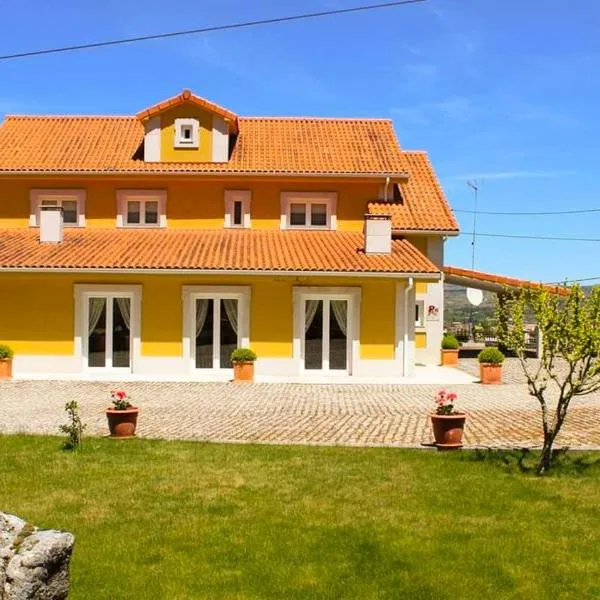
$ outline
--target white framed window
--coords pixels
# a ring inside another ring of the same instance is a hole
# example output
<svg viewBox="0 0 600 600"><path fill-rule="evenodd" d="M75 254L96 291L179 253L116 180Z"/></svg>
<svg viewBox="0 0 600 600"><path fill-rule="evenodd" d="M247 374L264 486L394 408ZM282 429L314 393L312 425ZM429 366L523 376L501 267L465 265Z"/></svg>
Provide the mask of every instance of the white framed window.
<svg viewBox="0 0 600 600"><path fill-rule="evenodd" d="M180 118L175 120L175 129L174 148L190 148L195 149L199 148L199 122L197 119L189 118Z"/></svg>
<svg viewBox="0 0 600 600"><path fill-rule="evenodd" d="M119 190L117 193L117 227L166 227L167 223L166 216L166 199L167 195L165 190Z"/></svg>
<svg viewBox="0 0 600 600"><path fill-rule="evenodd" d="M415 303L415 328L425 328L425 300L417 300Z"/></svg>
<svg viewBox="0 0 600 600"><path fill-rule="evenodd" d="M337 193L333 192L281 192L281 218L280 225L281 229L330 229L335 230L337 226Z"/></svg>
<svg viewBox="0 0 600 600"><path fill-rule="evenodd" d="M225 190L225 211L224 224L225 228L250 228L250 210L251 192L248 190Z"/></svg>
<svg viewBox="0 0 600 600"><path fill-rule="evenodd" d="M190 373L231 369L231 353L236 347L249 347L250 286L184 286L182 291L183 299L183 337L184 359Z"/></svg>
<svg viewBox="0 0 600 600"><path fill-rule="evenodd" d="M82 364L85 371L133 372L140 357L141 305L142 286L138 285L86 285L76 284L74 288L75 300L75 354L82 359Z"/></svg>
<svg viewBox="0 0 600 600"><path fill-rule="evenodd" d="M86 190L77 189L32 189L30 193L30 216L29 223L31 227L39 227L40 211L40 207L45 206L60 206L62 209L64 226L69 227L85 227L85 208Z"/></svg>

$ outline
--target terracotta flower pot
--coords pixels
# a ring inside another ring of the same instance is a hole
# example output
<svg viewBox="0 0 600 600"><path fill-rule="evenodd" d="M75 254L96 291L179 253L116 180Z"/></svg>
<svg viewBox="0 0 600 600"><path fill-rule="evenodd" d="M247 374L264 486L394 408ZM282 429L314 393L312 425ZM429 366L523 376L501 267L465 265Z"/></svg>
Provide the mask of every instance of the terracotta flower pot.
<svg viewBox="0 0 600 600"><path fill-rule="evenodd" d="M233 364L234 377L234 381L250 381L250 382L254 380L254 362L250 361L234 361Z"/></svg>
<svg viewBox="0 0 600 600"><path fill-rule="evenodd" d="M0 379L12 379L12 366L13 358L8 358L6 359L0 359Z"/></svg>
<svg viewBox="0 0 600 600"><path fill-rule="evenodd" d="M436 448L439 450L447 450L458 449L462 447L462 437L466 416L465 412L452 415L445 415L431 414L431 419Z"/></svg>
<svg viewBox="0 0 600 600"><path fill-rule="evenodd" d="M139 407L133 407L123 410L117 410L110 408L106 409L106 414L111 438L116 439L127 439L135 437Z"/></svg>
<svg viewBox="0 0 600 600"><path fill-rule="evenodd" d="M457 349L441 349L441 366L457 366L459 363L458 355L460 351Z"/></svg>
<svg viewBox="0 0 600 600"><path fill-rule="evenodd" d="M502 364L484 363L480 363L480 379L482 384L502 384Z"/></svg>

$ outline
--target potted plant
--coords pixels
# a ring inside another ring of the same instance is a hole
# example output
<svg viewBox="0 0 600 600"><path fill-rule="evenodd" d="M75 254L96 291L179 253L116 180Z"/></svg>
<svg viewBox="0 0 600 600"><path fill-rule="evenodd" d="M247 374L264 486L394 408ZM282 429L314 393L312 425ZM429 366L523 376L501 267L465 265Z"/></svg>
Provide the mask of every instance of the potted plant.
<svg viewBox="0 0 600 600"><path fill-rule="evenodd" d="M10 379L12 376L12 365L14 353L11 347L5 344L0 344L0 379Z"/></svg>
<svg viewBox="0 0 600 600"><path fill-rule="evenodd" d="M106 409L106 414L111 438L116 439L128 439L135 436L138 415L139 411L138 407L132 405L126 391L111 391L111 399L113 406Z"/></svg>
<svg viewBox="0 0 600 600"><path fill-rule="evenodd" d="M441 346L441 362L442 366L458 366L458 356L460 344L454 335L445 334L442 339Z"/></svg>
<svg viewBox="0 0 600 600"><path fill-rule="evenodd" d="M505 360L505 356L501 351L494 347L484 348L479 354L478 358L480 365L480 375L481 383L486 384L500 384L502 381L502 364Z"/></svg>
<svg viewBox="0 0 600 600"><path fill-rule="evenodd" d="M455 410L454 403L458 397L456 393L441 390L437 393L436 400L436 411L430 415L435 442L436 447L440 450L450 450L462 448L462 437L466 418L466 414Z"/></svg>
<svg viewBox="0 0 600 600"><path fill-rule="evenodd" d="M254 381L254 362L256 361L257 357L256 353L252 350L248 348L236 348L231 355L231 360L233 364L234 376L234 381Z"/></svg>

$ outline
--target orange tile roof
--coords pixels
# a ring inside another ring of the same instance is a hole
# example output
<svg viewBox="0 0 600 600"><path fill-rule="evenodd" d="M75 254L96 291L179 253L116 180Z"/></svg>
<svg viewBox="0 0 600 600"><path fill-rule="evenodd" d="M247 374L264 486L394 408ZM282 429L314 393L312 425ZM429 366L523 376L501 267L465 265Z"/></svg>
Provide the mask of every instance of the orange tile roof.
<svg viewBox="0 0 600 600"><path fill-rule="evenodd" d="M401 173L405 165L391 122L387 120L295 118L238 118L239 134L229 162L223 163L188 163L144 162L141 150L144 134L143 124L135 117L24 116L7 116L0 128L0 173L87 174L164 174L185 173L294 175L380 175Z"/></svg>
<svg viewBox="0 0 600 600"><path fill-rule="evenodd" d="M144 120L161 113L168 109L188 102L196 105L212 113L216 114L233 123L236 131L237 131L236 123L238 118L236 114L223 107L194 94L188 89L184 89L181 93L166 100L158 103L136 114L136 117L140 120Z"/></svg>
<svg viewBox="0 0 600 600"><path fill-rule="evenodd" d="M441 188L426 152L403 151L401 157L402 168L408 173L408 179L398 183L402 197L402 202L371 202L368 206L368 212L372 214L391 214L393 229L402 231L421 230L459 232L459 226Z"/></svg>
<svg viewBox="0 0 600 600"><path fill-rule="evenodd" d="M39 243L39 231L31 229L0 229L0 269L94 269L100 270L137 269L219 271L252 271L356 273L371 273L376 274L407 273L439 274L439 269L407 240L393 240L392 253L388 255L365 255L364 250L364 236L358 232L324 231L238 230L80 229L65 230L63 243Z"/></svg>
<svg viewBox="0 0 600 600"><path fill-rule="evenodd" d="M563 286L547 285L537 282L499 275L451 266L444 266L443 271L445 275L471 280L499 285L504 287L538 289L544 288L553 293L561 295L568 295L569 289Z"/></svg>

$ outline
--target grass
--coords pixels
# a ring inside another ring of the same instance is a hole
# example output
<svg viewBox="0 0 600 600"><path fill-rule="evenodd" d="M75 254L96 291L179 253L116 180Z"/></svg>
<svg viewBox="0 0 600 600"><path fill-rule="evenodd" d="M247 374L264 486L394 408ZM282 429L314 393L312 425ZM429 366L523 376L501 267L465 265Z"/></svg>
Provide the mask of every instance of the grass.
<svg viewBox="0 0 600 600"><path fill-rule="evenodd" d="M599 454L576 457L553 476L539 479L522 471L528 460L483 453L438 454L430 451L229 445L135 440L120 443L94 437L80 454L61 451L61 439L50 437L0 436L0 510L15 513L38 525L72 531L77 539L72 563L70 600L135 598L202 599L485 599L598 598L600 594L600 471Z"/></svg>

